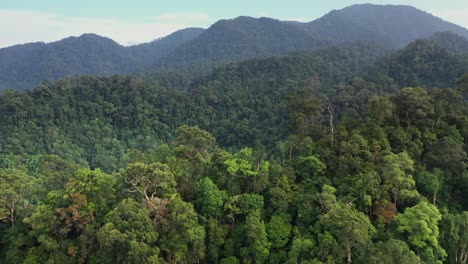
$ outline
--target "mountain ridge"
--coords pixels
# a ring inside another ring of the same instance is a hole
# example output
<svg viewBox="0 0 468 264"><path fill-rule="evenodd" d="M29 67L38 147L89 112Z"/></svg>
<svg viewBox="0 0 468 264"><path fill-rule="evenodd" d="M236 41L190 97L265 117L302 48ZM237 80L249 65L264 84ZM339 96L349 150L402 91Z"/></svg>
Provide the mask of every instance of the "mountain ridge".
<svg viewBox="0 0 468 264"><path fill-rule="evenodd" d="M119 44L111 39L91 33L75 37L71 37L50 43L38 42L8 47L0 49L0 90L8 88L28 89L44 80L56 80L65 76L88 74L101 76L117 74L150 73L168 69L185 69L205 74L218 65L229 62L280 55L296 51L309 51L331 46L337 46L349 43L360 42L392 49L399 49L418 39L427 38L437 32L452 32L468 40L468 30L410 6L398 5L382 5L362 4L331 11L322 17L308 23L285 21L269 18L257 18L242 16L232 19L219 20L207 29L195 28L186 28L150 42L126 47Z"/></svg>

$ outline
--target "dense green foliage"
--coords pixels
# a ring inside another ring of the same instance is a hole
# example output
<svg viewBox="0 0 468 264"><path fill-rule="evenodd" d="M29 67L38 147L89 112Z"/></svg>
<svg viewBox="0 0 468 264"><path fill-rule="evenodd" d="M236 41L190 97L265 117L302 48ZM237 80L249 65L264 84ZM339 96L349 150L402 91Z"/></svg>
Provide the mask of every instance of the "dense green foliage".
<svg viewBox="0 0 468 264"><path fill-rule="evenodd" d="M468 39L452 33L450 32L437 32L430 38L429 39L439 46L446 49L458 54L468 54Z"/></svg>
<svg viewBox="0 0 468 264"><path fill-rule="evenodd" d="M66 78L54 83L45 82L28 92L4 91L0 96L0 263L377 263L465 263L468 256L468 118L466 60L430 41L417 41L401 51L382 57L385 52L362 45L241 62L221 66L208 75L192 79L179 72L166 72L147 82L128 76Z"/></svg>
<svg viewBox="0 0 468 264"><path fill-rule="evenodd" d="M378 63L370 70L367 78L386 86L388 81L387 77L391 78L392 84L396 84L396 87L413 86L436 87L449 87L455 85L455 81L468 71L468 54L460 54L440 46L435 42L430 39L428 40L419 40L410 44L404 49L390 55ZM456 37L450 35L444 41L449 42L450 40L457 41ZM468 48L468 40L465 48Z"/></svg>

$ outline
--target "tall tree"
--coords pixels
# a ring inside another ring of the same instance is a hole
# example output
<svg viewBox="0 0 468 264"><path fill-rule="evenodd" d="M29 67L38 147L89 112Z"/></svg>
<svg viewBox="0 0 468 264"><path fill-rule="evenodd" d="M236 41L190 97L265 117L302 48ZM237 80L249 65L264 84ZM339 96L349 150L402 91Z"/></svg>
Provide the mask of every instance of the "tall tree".
<svg viewBox="0 0 468 264"><path fill-rule="evenodd" d="M317 230L322 230L322 234L329 233L337 242L339 251L348 264L352 262L353 250L365 250L371 242L371 238L375 232L375 228L370 222L367 216L353 208L351 204L344 204L340 202L336 202L324 215L320 216L317 226Z"/></svg>
<svg viewBox="0 0 468 264"><path fill-rule="evenodd" d="M407 153L403 152L398 154L389 154L383 157L381 162L378 167L380 173L383 180L383 184L385 189L392 195L395 206L402 200L418 197L418 193L415 187L415 182L411 174L414 170L414 162Z"/></svg>
<svg viewBox="0 0 468 264"><path fill-rule="evenodd" d="M435 206L424 201L422 201L416 205L405 209L404 213L396 215L394 219L396 225L396 230L403 235L403 236L409 243L414 250L419 254L423 254L423 260L432 261L443 261L447 255L444 249L439 245L438 241L439 231L438 224L442 217L441 213L439 211ZM424 256L432 256L434 259L424 259Z"/></svg>
<svg viewBox="0 0 468 264"><path fill-rule="evenodd" d="M154 230L148 211L132 199L127 199L122 201L110 212L105 216L105 224L98 230L97 237L100 245L100 249L97 255L96 261L100 263L161 263L159 257L159 250L155 245L159 234Z"/></svg>
<svg viewBox="0 0 468 264"><path fill-rule="evenodd" d="M23 169L0 169L0 219L8 221L14 227L19 215L25 217L31 213L31 205L35 188L37 187L37 180L31 176Z"/></svg>

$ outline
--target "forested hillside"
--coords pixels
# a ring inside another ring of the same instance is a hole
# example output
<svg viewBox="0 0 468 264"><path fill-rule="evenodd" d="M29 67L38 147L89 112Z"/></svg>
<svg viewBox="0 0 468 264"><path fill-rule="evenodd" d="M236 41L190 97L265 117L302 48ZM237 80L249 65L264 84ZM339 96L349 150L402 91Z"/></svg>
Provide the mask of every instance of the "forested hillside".
<svg viewBox="0 0 468 264"><path fill-rule="evenodd" d="M368 43L373 43L393 48L400 48L405 46L416 39L426 38L437 32L448 31L468 39L468 31L467 29L443 20L430 14L410 6L398 5L386 5L358 4L339 10L335 10L320 18L307 24L310 31L323 39L335 42L345 42L362 41Z"/></svg>
<svg viewBox="0 0 468 264"><path fill-rule="evenodd" d="M442 87L453 87L457 79L468 71L468 54L459 53L462 50L468 48L468 42L456 42L460 39L451 35L445 38L443 43L440 42L437 34L428 39L415 41L403 49L390 54L372 66L367 72L366 78L375 82L389 90L393 84L394 88L409 86ZM446 46L446 48L441 47Z"/></svg>
<svg viewBox="0 0 468 264"><path fill-rule="evenodd" d="M32 90L23 92L10 90L0 93L0 206L0 263L347 263L406 264L421 263L465 263L468 256L468 89L468 61L455 40L442 42L432 39L415 41L399 51L390 51L368 44L357 44L226 64L216 68L210 74L196 77L168 71L140 78L119 75L108 77L85 76L64 78L56 82L43 82Z"/></svg>
<svg viewBox="0 0 468 264"><path fill-rule="evenodd" d="M148 43L126 47L122 46L110 39L93 34L85 34L78 37L70 37L53 43L33 43L0 49L0 90L9 89L26 90L34 87L44 80L55 81L69 75L84 75L89 74L101 76L134 72L139 70L172 51L182 44L198 36L204 29L188 28L174 33L166 37Z"/></svg>
<svg viewBox="0 0 468 264"><path fill-rule="evenodd" d="M151 74L173 70L181 70L195 75L206 74L221 64L255 58L284 55L291 52L310 51L329 47L349 45L355 43L361 43L387 49L400 49L418 39L428 38L438 32L450 32L457 36L437 35L434 39L440 46L461 52L467 51L464 43L468 37L468 30L410 6L394 5L377 5L365 4L352 6L339 10L335 10L314 21L306 23L279 20L270 18L255 18L243 16L232 19L224 19L216 22L207 29L187 28L151 42L129 47L124 47L109 39L92 34L86 34L79 37L72 37L50 43L33 43L0 49L0 90L9 89L25 90L33 88L43 80L55 81L68 75L87 75L110 76L114 74ZM458 42L451 41L458 37Z"/></svg>

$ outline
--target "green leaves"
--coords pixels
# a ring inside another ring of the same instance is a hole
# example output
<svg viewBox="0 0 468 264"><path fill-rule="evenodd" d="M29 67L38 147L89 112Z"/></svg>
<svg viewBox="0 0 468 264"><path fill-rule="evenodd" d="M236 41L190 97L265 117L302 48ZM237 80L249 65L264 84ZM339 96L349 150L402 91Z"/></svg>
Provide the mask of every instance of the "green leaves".
<svg viewBox="0 0 468 264"><path fill-rule="evenodd" d="M208 132L197 127L192 127L184 125L176 129L176 137L173 143L175 151L179 157L186 159L190 161L196 161L202 163L209 161L210 153L215 145L215 138Z"/></svg>
<svg viewBox="0 0 468 264"><path fill-rule="evenodd" d="M247 250L253 262L258 263L264 263L269 255L270 252L269 249L271 245L267 238L267 234L265 226L263 222L260 218L260 214L251 214L246 217L246 221L245 226L247 242Z"/></svg>
<svg viewBox="0 0 468 264"><path fill-rule="evenodd" d="M159 234L154 229L151 220L148 215L148 211L132 199L127 199L122 201L110 212L105 216L105 224L99 230L97 234L97 238L101 247L98 255L100 263L155 263L154 261L158 260L159 250L155 244Z"/></svg>
<svg viewBox="0 0 468 264"><path fill-rule="evenodd" d="M15 169L0 169L0 219L9 222L13 227L15 224L18 216L22 214L23 217L30 213L31 206L31 202L37 181L34 177L28 175L25 170Z"/></svg>
<svg viewBox="0 0 468 264"><path fill-rule="evenodd" d="M267 229L268 237L271 242L273 248L282 248L286 246L290 239L291 234L292 230L292 226L290 222L292 217L286 214L279 215L273 215L267 225Z"/></svg>
<svg viewBox="0 0 468 264"><path fill-rule="evenodd" d="M407 237L409 243L416 251L421 253L430 250L433 252L435 258L442 261L446 255L445 249L441 248L438 242L439 231L438 224L442 217L441 213L439 211L435 206L423 201L412 207L405 209L404 214L398 214L394 219L397 226L397 231L401 233L406 239Z"/></svg>
<svg viewBox="0 0 468 264"><path fill-rule="evenodd" d="M98 216L101 216L111 209L110 207L115 203L115 191L116 180L114 176L104 173L99 169L93 171L85 169L77 171L75 174L70 180L71 185L70 192L75 193L80 193L86 196L88 205L93 208L89 208Z"/></svg>
<svg viewBox="0 0 468 264"><path fill-rule="evenodd" d="M220 191L219 189L213 182L210 178L203 178L198 181L195 186L197 197L197 204L198 208L202 215L206 217L210 216L213 217L217 217L221 216L222 208L226 194L224 191Z"/></svg>
<svg viewBox="0 0 468 264"><path fill-rule="evenodd" d="M392 195L395 204L401 200L418 197L419 193L415 189L415 181L410 173L414 171L414 162L407 153L403 152L398 154L389 154L383 157L381 162L378 167L385 189L389 191Z"/></svg>
<svg viewBox="0 0 468 264"><path fill-rule="evenodd" d="M205 236L205 229L198 222L198 216L192 204L182 201L179 197L175 197L171 202L169 206L169 213L166 221L159 225L157 229L161 236L158 244L160 248L166 255L166 261L171 262L187 262L190 260L202 260L205 256L205 246L204 242Z"/></svg>
<svg viewBox="0 0 468 264"><path fill-rule="evenodd" d="M150 201L155 197L162 197L171 195L175 193L175 188L176 184L174 176L167 165L157 162L151 164L135 163L131 164L120 172L121 177L122 177L129 188L125 189L129 192L139 193L146 201Z"/></svg>
<svg viewBox="0 0 468 264"><path fill-rule="evenodd" d="M371 251L371 255L367 256L362 260L368 261L368 263L383 264L418 264L422 263L419 257L414 252L410 250L407 244L403 241L395 239L391 239L385 242L380 242L376 244L375 251Z"/></svg>
<svg viewBox="0 0 468 264"><path fill-rule="evenodd" d="M326 213L320 217L317 228L329 233L337 241L341 257L347 260L347 263L351 263L352 256L354 247L361 250L371 243L371 238L375 232L375 228L370 222L367 216L353 208L348 204L337 203Z"/></svg>

